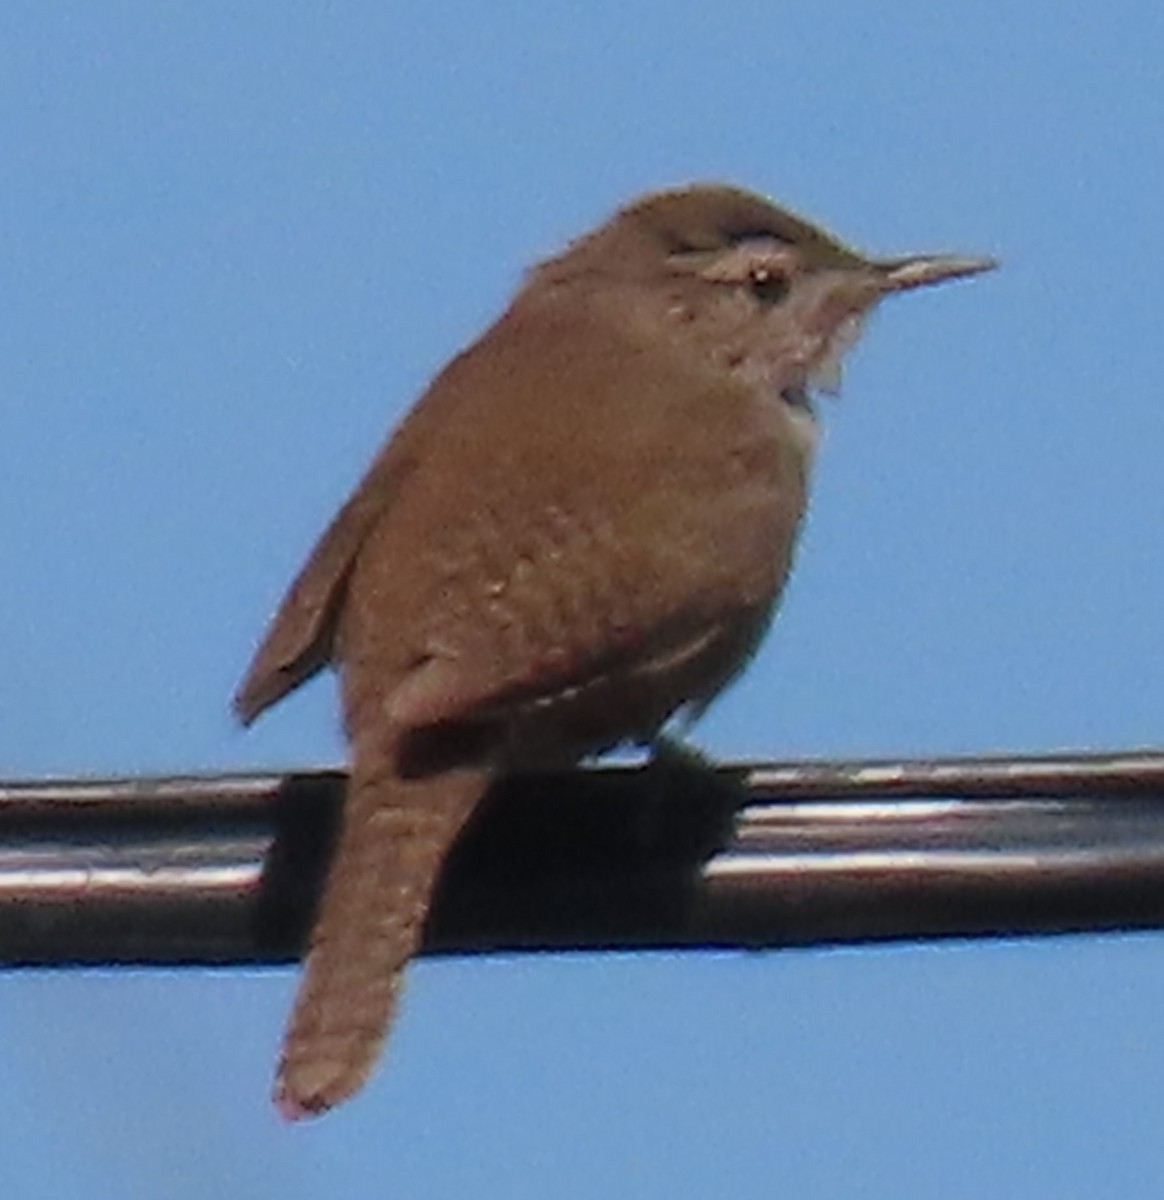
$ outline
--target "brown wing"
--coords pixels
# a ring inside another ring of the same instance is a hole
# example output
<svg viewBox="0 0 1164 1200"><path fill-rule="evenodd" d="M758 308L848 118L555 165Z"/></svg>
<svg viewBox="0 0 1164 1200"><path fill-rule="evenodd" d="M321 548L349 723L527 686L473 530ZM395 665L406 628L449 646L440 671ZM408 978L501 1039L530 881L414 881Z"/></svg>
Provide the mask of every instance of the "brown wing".
<svg viewBox="0 0 1164 1200"><path fill-rule="evenodd" d="M364 482L333 521L286 594L232 701L235 713L244 724L249 724L262 712L322 668L329 659L335 622L355 555L387 499L386 491L389 480L377 487L378 461Z"/></svg>
<svg viewBox="0 0 1164 1200"><path fill-rule="evenodd" d="M447 393L442 404L439 389L430 389L379 453L360 484L330 524L285 595L233 699L233 709L243 724L249 724L261 713L323 668L331 660L336 627L354 560L379 518L392 504L418 460L427 432L457 398Z"/></svg>

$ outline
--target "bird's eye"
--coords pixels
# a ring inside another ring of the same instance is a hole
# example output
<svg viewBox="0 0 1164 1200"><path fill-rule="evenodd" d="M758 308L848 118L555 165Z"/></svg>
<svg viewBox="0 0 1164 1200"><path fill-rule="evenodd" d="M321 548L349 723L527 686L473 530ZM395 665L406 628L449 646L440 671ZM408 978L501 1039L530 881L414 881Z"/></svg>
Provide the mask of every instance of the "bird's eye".
<svg viewBox="0 0 1164 1200"><path fill-rule="evenodd" d="M752 292L756 299L767 305L774 305L783 300L789 289L789 281L787 275L782 272L766 266L759 266L752 269L749 275L749 284Z"/></svg>

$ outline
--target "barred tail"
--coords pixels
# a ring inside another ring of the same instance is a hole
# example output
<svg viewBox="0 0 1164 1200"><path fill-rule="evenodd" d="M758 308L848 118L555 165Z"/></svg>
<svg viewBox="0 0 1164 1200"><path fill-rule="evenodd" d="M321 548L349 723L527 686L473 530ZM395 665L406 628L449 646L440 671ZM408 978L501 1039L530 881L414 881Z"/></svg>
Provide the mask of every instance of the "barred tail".
<svg viewBox="0 0 1164 1200"><path fill-rule="evenodd" d="M419 944L435 883L445 856L487 786L489 777L481 771L456 770L421 779L402 779L382 757L373 770L357 756L345 805L339 841L311 938L304 972L288 1025L274 1091L275 1104L288 1120L323 1113L358 1090L372 1071L393 1018L405 966Z"/></svg>

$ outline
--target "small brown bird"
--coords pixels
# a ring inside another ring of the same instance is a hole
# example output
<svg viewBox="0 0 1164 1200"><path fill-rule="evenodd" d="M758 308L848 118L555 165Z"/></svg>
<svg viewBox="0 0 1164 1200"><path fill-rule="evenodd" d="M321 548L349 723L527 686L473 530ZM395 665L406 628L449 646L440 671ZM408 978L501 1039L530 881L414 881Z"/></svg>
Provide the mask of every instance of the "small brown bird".
<svg viewBox="0 0 1164 1200"><path fill-rule="evenodd" d="M353 763L342 824L278 1069L275 1102L289 1119L321 1113L359 1089L376 1061L394 1012L405 964L417 949L440 864L497 772L567 764L624 742L649 743L676 710L699 713L748 662L769 622L790 568L817 432L811 390L837 387L839 361L882 296L991 269L991 259L929 255L871 261L761 196L725 185L701 184L645 195L532 271L501 319L445 368L386 444L291 586L234 701L246 723L328 663L338 667Z"/></svg>

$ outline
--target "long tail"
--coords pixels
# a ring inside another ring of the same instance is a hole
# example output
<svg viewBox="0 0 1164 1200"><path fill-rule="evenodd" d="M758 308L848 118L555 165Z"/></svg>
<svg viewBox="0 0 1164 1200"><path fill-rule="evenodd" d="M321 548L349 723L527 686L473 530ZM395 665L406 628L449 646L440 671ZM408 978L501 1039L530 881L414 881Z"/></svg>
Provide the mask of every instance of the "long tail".
<svg viewBox="0 0 1164 1200"><path fill-rule="evenodd" d="M289 1021L274 1090L274 1102L285 1117L292 1120L323 1113L361 1088L374 1066L392 1021L405 965L418 946L437 876L448 850L488 784L488 775L479 770L452 771L421 779L402 779L382 755L372 768L357 751L337 847L310 942L305 969Z"/></svg>

